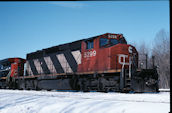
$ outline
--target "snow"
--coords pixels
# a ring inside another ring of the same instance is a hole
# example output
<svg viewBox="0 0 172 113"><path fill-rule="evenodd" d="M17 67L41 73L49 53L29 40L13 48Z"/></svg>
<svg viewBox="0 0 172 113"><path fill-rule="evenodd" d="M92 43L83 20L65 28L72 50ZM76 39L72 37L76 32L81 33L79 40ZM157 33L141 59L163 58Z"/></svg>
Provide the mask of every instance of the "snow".
<svg viewBox="0 0 172 113"><path fill-rule="evenodd" d="M1 88L0 93L0 113L168 113L170 110L170 92L150 93L135 94L115 93L109 93L91 92L87 93L79 92L62 92L37 91L15 90L2 90Z"/></svg>

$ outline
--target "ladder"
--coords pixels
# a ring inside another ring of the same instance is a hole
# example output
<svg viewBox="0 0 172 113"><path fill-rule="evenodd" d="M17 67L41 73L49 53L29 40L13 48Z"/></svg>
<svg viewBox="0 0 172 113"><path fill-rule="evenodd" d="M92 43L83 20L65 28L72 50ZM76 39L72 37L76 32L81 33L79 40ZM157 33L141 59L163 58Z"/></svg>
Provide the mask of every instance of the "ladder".
<svg viewBox="0 0 172 113"><path fill-rule="evenodd" d="M126 92L131 91L131 81L132 71L131 66L133 62L132 63L132 59L133 58L129 57L129 63L127 63L124 65L123 63L122 68L122 78L121 78L123 82L121 83L122 85L121 86L123 87L121 87L124 92L128 91ZM124 66L127 65L130 67L127 69L125 69Z"/></svg>
<svg viewBox="0 0 172 113"><path fill-rule="evenodd" d="M125 69L125 73L124 76L125 74L124 79L124 88L130 89L131 85L131 80L130 73L129 69Z"/></svg>

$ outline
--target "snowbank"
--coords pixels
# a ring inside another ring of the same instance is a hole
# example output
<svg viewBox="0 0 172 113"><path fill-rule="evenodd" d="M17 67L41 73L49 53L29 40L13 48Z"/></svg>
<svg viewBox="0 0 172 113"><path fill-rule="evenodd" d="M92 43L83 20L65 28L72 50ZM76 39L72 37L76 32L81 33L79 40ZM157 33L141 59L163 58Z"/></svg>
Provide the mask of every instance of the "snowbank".
<svg viewBox="0 0 172 113"><path fill-rule="evenodd" d="M77 92L58 92L36 91L29 91L9 90L0 90L0 113L168 113L170 110L170 92L154 93L132 94L112 93L105 93L93 92L89 93Z"/></svg>

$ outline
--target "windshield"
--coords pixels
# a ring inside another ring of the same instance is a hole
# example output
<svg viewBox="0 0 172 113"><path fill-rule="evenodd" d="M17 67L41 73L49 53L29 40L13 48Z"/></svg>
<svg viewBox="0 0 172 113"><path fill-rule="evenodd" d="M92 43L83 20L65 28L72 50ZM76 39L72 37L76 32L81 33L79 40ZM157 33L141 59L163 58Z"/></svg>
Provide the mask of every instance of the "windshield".
<svg viewBox="0 0 172 113"><path fill-rule="evenodd" d="M4 66L0 64L0 77L4 77L7 76L8 72L9 74L10 68L11 67L5 66Z"/></svg>
<svg viewBox="0 0 172 113"><path fill-rule="evenodd" d="M110 41L106 38L100 38L100 47L107 45L109 42Z"/></svg>
<svg viewBox="0 0 172 113"><path fill-rule="evenodd" d="M119 43L117 39L110 39L110 43L114 45L118 44Z"/></svg>
<svg viewBox="0 0 172 113"><path fill-rule="evenodd" d="M127 44L126 40L123 38L122 37L119 41L119 43L123 44Z"/></svg>
<svg viewBox="0 0 172 113"><path fill-rule="evenodd" d="M118 40L114 38L109 39L107 38L100 38L100 47L109 47L120 43L121 44L127 44L126 40L123 38L122 38Z"/></svg>

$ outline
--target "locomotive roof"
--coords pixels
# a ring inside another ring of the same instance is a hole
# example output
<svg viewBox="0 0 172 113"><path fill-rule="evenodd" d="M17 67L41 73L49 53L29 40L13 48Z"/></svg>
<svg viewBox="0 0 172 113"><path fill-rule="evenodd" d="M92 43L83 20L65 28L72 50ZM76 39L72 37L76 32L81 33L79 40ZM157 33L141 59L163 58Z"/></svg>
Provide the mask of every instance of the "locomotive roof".
<svg viewBox="0 0 172 113"><path fill-rule="evenodd" d="M37 52L32 52L27 54L27 59L32 59L39 58L46 55L47 54L57 52L57 53L61 53L63 51L68 50L68 49L72 51L79 50L81 49L81 42L84 41L91 40L97 38L97 37L109 34L114 34L112 33L105 33L105 34L94 36L95 37L86 38L79 40L68 43L62 44L56 46L48 47L50 48L45 48L41 50L35 51Z"/></svg>
<svg viewBox="0 0 172 113"><path fill-rule="evenodd" d="M1 60L0 59L0 64L4 64L4 63L8 62L8 58L5 59Z"/></svg>
<svg viewBox="0 0 172 113"><path fill-rule="evenodd" d="M23 58L15 57L13 58L8 58L1 60L0 59L0 64L5 64L9 62L13 62L14 59L20 59L25 60Z"/></svg>
<svg viewBox="0 0 172 113"><path fill-rule="evenodd" d="M40 50L39 50L35 52L29 53L27 55L27 59L32 59L39 58L46 55L46 54L55 53L55 52L60 53L63 51L68 50L68 49L72 51L77 50L81 48L81 42L84 40L80 40L72 42L59 45L55 46L54 46Z"/></svg>

